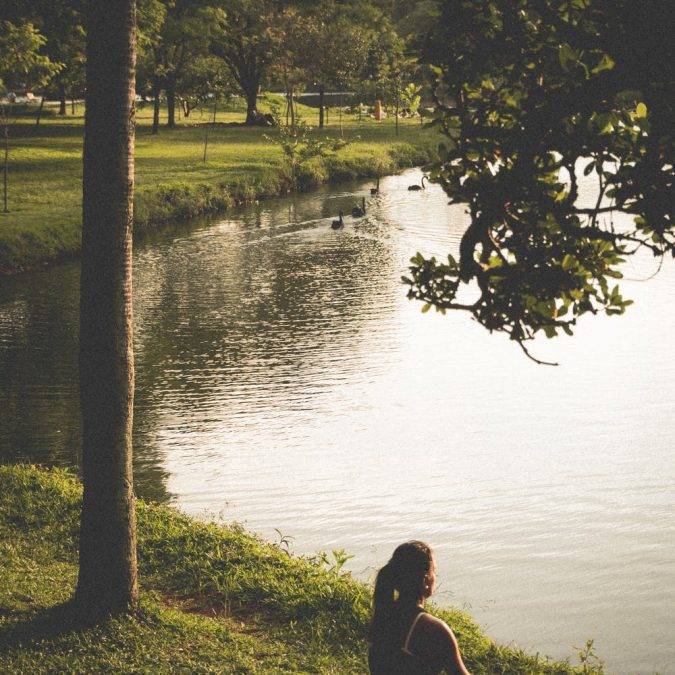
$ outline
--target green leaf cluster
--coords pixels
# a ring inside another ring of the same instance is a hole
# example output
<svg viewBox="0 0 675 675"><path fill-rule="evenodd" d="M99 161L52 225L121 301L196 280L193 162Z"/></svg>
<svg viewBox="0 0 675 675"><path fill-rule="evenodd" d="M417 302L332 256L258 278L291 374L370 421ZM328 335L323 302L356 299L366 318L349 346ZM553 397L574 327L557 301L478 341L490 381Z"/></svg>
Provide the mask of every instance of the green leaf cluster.
<svg viewBox="0 0 675 675"><path fill-rule="evenodd" d="M598 0L449 0L442 4L441 17L427 39L425 53L436 101L435 123L449 139L440 149L441 161L428 168L430 177L444 188L453 203L466 205L472 220L462 239L457 267L415 257L408 278L409 296L441 310L452 308L468 310L488 330L505 332L522 346L540 332L551 338L562 332L571 334L578 318L585 314L621 314L630 303L607 280L620 278L623 260L642 248L659 257L675 253L675 227L673 223L673 75L661 61L668 48L657 3L647 2L638 12L630 0L603 3ZM580 181L595 180L597 201L591 206L579 204ZM472 287L477 298L471 305L456 301L461 285ZM614 214L628 214L632 227L616 227Z"/></svg>

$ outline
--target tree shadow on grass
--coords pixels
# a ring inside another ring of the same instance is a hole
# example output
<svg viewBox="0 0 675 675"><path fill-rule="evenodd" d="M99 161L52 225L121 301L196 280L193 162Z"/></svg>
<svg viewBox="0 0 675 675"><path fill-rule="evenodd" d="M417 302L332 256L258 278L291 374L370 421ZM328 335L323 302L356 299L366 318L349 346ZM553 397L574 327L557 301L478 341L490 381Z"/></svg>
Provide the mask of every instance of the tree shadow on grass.
<svg viewBox="0 0 675 675"><path fill-rule="evenodd" d="M0 654L5 654L17 649L28 647L32 643L56 639L69 633L87 629L103 623L92 618L84 618L71 601L55 606L38 610L18 610L0 607Z"/></svg>

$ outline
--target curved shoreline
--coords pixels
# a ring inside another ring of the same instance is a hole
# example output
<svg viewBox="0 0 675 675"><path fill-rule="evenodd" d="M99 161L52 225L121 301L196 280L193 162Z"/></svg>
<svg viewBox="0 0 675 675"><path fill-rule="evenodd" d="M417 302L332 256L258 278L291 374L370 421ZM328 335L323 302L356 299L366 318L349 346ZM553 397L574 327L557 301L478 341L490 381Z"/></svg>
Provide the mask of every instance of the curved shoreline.
<svg viewBox="0 0 675 675"><path fill-rule="evenodd" d="M222 671L226 665L236 672L320 672L361 673L365 671L365 648L371 589L336 566L329 567L318 558L298 557L234 525L213 524L195 520L172 508L138 502L139 567L142 587L142 617L125 617L100 628L78 629L64 626L56 608L71 596L77 573L77 538L82 485L65 470L16 465L0 467L0 605L8 611L0 613L0 669L4 672L95 671L119 660L123 671L168 672L175 668ZM433 608L456 632L466 663L474 674L485 673L560 675L602 672L591 666L577 667L493 643L465 611ZM47 635L35 632L35 623L42 627L50 621L57 623Z"/></svg>
<svg viewBox="0 0 675 675"><path fill-rule="evenodd" d="M340 151L325 158L314 158L300 165L294 175L282 164L270 162L270 168L259 176L247 175L211 182L178 181L169 183L161 182L151 186L141 185L136 188L134 224L134 238L139 241L146 234L157 231L168 225L200 216L227 212L231 209L258 201L285 196L294 192L303 192L322 185L372 178L398 172L402 169L428 163L436 153L428 138L417 143L404 141L391 143L383 148L373 148L370 153L348 154ZM9 238L0 227L0 276L14 275L47 267L79 256L81 228L78 220L65 223L50 223L41 228L39 236L29 229Z"/></svg>

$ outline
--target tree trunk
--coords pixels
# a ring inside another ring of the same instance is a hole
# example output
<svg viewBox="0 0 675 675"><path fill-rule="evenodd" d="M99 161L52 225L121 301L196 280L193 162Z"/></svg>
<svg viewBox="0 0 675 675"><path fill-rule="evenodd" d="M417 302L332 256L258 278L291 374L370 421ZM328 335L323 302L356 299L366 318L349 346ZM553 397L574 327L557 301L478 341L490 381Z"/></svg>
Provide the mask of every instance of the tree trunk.
<svg viewBox="0 0 675 675"><path fill-rule="evenodd" d="M75 116L76 112L75 94L75 90L71 90L71 112L72 116Z"/></svg>
<svg viewBox="0 0 675 675"><path fill-rule="evenodd" d="M319 128L323 130L325 123L324 115L325 91L325 87L323 84L319 86Z"/></svg>
<svg viewBox="0 0 675 675"><path fill-rule="evenodd" d="M9 113L3 110L4 126L4 150L3 173L3 213L9 213L8 204L8 174L9 152Z"/></svg>
<svg viewBox="0 0 675 675"><path fill-rule="evenodd" d="M169 81L166 86L167 110L167 127L172 129L176 127L175 115L176 105L175 86L173 82Z"/></svg>
<svg viewBox="0 0 675 675"><path fill-rule="evenodd" d="M67 115L66 90L64 84L59 84L59 99L60 103L59 108L59 115Z"/></svg>
<svg viewBox="0 0 675 675"><path fill-rule="evenodd" d="M343 132L342 121L342 93L340 93L339 96L338 100L339 108L339 125L340 135L342 136Z"/></svg>
<svg viewBox="0 0 675 675"><path fill-rule="evenodd" d="M158 81L153 82L153 94L154 98L153 105L153 120L151 133L154 135L158 134L160 121L160 107L161 87Z"/></svg>
<svg viewBox="0 0 675 675"><path fill-rule="evenodd" d="M203 158L203 162L206 163L207 159L207 153L209 133L209 126L208 122L206 126ZM217 108L217 97L214 98L213 123L214 127L216 122Z"/></svg>
<svg viewBox="0 0 675 675"><path fill-rule="evenodd" d="M252 81L247 83L244 91L247 103L247 108L246 125L252 126L258 123L259 114L257 109L258 83L257 81Z"/></svg>
<svg viewBox="0 0 675 675"><path fill-rule="evenodd" d="M132 235L134 158L135 0L117 0L104 3L88 2L86 61L86 96L83 177L83 218L80 315L80 391L83 429L82 470L84 489L80 535L79 574L75 604L85 616L96 618L135 609L138 601L135 504L132 469L132 430L134 379L132 332Z"/></svg>
<svg viewBox="0 0 675 675"><path fill-rule="evenodd" d="M36 126L40 126L41 117L43 109L45 98L44 94L41 98L36 117Z"/></svg>

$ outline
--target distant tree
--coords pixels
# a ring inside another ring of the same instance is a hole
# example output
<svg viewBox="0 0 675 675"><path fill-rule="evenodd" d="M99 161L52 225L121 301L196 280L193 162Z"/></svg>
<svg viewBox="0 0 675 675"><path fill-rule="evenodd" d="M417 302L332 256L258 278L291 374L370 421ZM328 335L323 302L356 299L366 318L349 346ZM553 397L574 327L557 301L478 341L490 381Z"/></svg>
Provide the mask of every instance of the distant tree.
<svg viewBox="0 0 675 675"><path fill-rule="evenodd" d="M236 88L230 77L229 71L223 60L213 55L203 55L191 60L177 81L177 89L179 93L181 106L185 117L189 117L193 109L202 103L216 96L220 99L226 99L232 95Z"/></svg>
<svg viewBox="0 0 675 675"><path fill-rule="evenodd" d="M443 312L449 308L467 311L488 330L505 332L528 353L526 343L541 331L550 338L562 331L571 334L579 316L598 313L621 314L630 303L610 281L621 277L621 261L640 249L660 258L675 251L673 216L673 23L670 3L660 0L581 0L563 3L553 0L450 0L442 4L442 16L426 41L426 57L436 76L437 124L449 140L440 163L431 168L431 176L447 191L452 203L467 204L472 220L461 240L458 261L450 256L447 262L415 256L411 269L409 295ZM597 203L592 207L578 204L579 172L597 180ZM632 225L615 227L611 213L625 213ZM460 288L473 287L473 299L459 300Z"/></svg>
<svg viewBox="0 0 675 675"><path fill-rule="evenodd" d="M295 127L296 118L294 100L296 90L304 84L309 77L309 70L315 57L316 39L318 24L315 15L302 14L297 7L288 6L277 13L269 27L271 42L274 46L274 58L268 70L268 77L283 85L287 100L286 111L286 125L290 121L291 128Z"/></svg>
<svg viewBox="0 0 675 675"><path fill-rule="evenodd" d="M4 20L0 26L0 96L5 96L18 89L29 89L42 87L62 66L53 62L40 51L45 47L46 40L33 24L26 22L18 25ZM3 132L3 212L8 212L9 129L11 104L8 102L1 107L0 120Z"/></svg>
<svg viewBox="0 0 675 675"><path fill-rule="evenodd" d="M212 47L213 53L225 61L237 86L245 98L247 107L246 124L251 125L259 124L262 120L257 108L257 101L260 88L267 76L270 68L279 54L280 46L280 34L278 30L280 19L279 3L272 0L222 0L220 4L226 16L222 32L219 39Z"/></svg>
<svg viewBox="0 0 675 675"><path fill-rule="evenodd" d="M166 0L161 4L154 0L144 0L141 6L141 45L139 67L141 81L149 83L155 103L153 133L157 133L159 122L159 100L162 92L166 93L167 111L167 126L172 129L176 123L176 106L181 93L181 85L194 84L194 74L204 67L204 61L199 66L196 62L209 56L209 50L213 40L222 34L225 15L222 9L214 3L196 3L191 0Z"/></svg>
<svg viewBox="0 0 675 675"><path fill-rule="evenodd" d="M378 99L382 101L387 105L395 104L400 97L401 90L405 82L409 82L413 71L413 60L406 52L406 42L398 32L390 14L378 12L369 23L372 31L368 46L365 63L360 76L354 83L357 94L362 98L373 100Z"/></svg>
<svg viewBox="0 0 675 675"><path fill-rule="evenodd" d="M307 36L310 42L306 54L306 67L307 79L317 84L319 95L319 127L323 128L325 121L325 92L327 87L340 89L355 88L362 77L369 53L375 40L376 34L374 27L382 18L381 12L368 2L356 3L352 2L340 3L331 0L327 0L304 11L312 18L312 30L307 30Z"/></svg>
<svg viewBox="0 0 675 675"><path fill-rule="evenodd" d="M48 83L49 89L57 94L59 101L59 114L66 115L68 94L73 98L78 91L82 91L84 80L84 51L83 0L6 0L6 12L18 20L32 22L46 39L42 52L53 62L61 64L61 68Z"/></svg>
<svg viewBox="0 0 675 675"><path fill-rule="evenodd" d="M149 92L153 98L153 113L152 134L158 134L160 121L160 101L164 80L164 69L160 59L161 31L166 19L167 9L166 3L161 0L139 0L137 4L137 61L136 76L137 88L140 94L145 97Z"/></svg>
<svg viewBox="0 0 675 675"><path fill-rule="evenodd" d="M134 368L132 338L132 237L134 165L135 35L135 0L116 0L115 2L89 3L87 17L86 70L86 103L83 166L83 216L80 321L80 388L83 431L82 472L84 489L79 550L79 574L75 600L82 613L96 617L120 613L135 608L138 601L135 504L132 469L132 428L134 385Z"/></svg>

